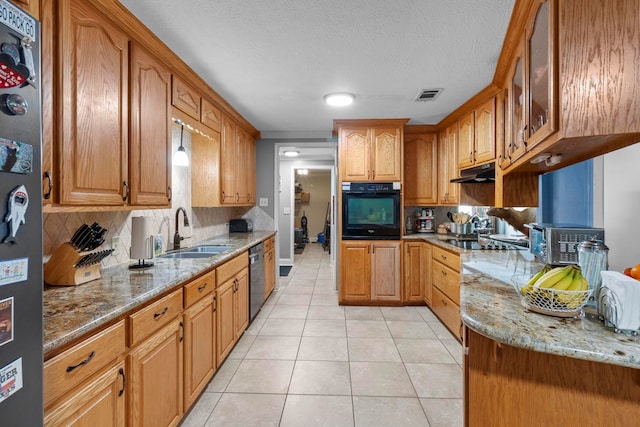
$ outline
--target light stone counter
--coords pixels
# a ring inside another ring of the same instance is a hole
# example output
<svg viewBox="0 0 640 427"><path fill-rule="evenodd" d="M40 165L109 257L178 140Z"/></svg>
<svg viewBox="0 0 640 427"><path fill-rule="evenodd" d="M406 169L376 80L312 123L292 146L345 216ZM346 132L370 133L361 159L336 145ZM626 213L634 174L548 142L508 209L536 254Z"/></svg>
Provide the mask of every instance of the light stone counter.
<svg viewBox="0 0 640 427"><path fill-rule="evenodd" d="M515 347L557 355L640 369L640 337L614 333L612 329L604 326L594 309L587 307L584 318L558 318L528 311L521 305L519 297L510 280L513 274L533 274L541 269L543 265L535 260L527 250L488 251L484 250L462 250L443 241L436 235L405 235L404 240L421 239L460 254L462 266L460 298L460 307L462 320L465 325L490 339Z"/></svg>
<svg viewBox="0 0 640 427"><path fill-rule="evenodd" d="M207 244L228 245L233 247L230 251L207 258L195 259L177 259L155 258L153 267L142 270L130 270L127 263L101 270L101 278L78 286L46 286L44 293L44 326L43 349L45 357L78 338L105 325L160 295L219 265L274 235L274 231L255 231L251 233L234 233L199 242L197 245Z"/></svg>

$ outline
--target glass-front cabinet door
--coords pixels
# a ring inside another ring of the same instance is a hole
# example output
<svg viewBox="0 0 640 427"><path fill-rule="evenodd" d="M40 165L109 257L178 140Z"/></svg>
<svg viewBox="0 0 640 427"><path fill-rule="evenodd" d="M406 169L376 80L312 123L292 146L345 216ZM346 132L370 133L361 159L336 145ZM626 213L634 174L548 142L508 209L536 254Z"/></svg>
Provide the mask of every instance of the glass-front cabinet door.
<svg viewBox="0 0 640 427"><path fill-rule="evenodd" d="M509 100L509 108L510 114L509 118L510 136L508 144L508 158L513 161L522 155L525 151L525 131L526 129L525 98L523 66L523 60L522 55L518 55L514 65L509 90L510 95Z"/></svg>
<svg viewBox="0 0 640 427"><path fill-rule="evenodd" d="M527 32L527 63L528 103L527 128L526 137L528 150L555 131L555 124L553 106L553 97L555 80L553 77L554 51L553 40L553 25L551 9L554 5L552 0L540 1L536 15Z"/></svg>

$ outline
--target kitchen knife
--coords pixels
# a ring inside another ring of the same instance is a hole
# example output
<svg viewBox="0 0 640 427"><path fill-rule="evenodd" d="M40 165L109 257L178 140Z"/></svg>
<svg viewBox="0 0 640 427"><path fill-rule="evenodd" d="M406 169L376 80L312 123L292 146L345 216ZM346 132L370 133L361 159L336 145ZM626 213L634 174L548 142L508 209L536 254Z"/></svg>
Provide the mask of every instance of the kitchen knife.
<svg viewBox="0 0 640 427"><path fill-rule="evenodd" d="M70 243L78 250L82 249L81 248L81 244L84 239L86 234L89 230L87 225L86 224L82 224L76 231L72 237Z"/></svg>

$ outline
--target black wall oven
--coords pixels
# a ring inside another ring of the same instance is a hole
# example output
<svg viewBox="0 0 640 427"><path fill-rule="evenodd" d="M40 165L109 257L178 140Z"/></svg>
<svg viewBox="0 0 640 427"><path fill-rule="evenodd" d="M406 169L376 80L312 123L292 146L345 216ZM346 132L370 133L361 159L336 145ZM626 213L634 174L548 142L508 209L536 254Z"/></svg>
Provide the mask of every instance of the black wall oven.
<svg viewBox="0 0 640 427"><path fill-rule="evenodd" d="M342 182L342 240L399 240L401 233L401 207L400 182L386 183Z"/></svg>

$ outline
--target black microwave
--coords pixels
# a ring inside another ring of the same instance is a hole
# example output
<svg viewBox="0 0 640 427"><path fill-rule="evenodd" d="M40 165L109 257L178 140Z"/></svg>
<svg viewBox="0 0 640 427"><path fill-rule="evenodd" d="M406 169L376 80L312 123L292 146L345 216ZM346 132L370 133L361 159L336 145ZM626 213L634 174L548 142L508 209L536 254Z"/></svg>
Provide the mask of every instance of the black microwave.
<svg viewBox="0 0 640 427"><path fill-rule="evenodd" d="M342 240L399 240L401 235L401 207L400 182L388 183L342 182Z"/></svg>

